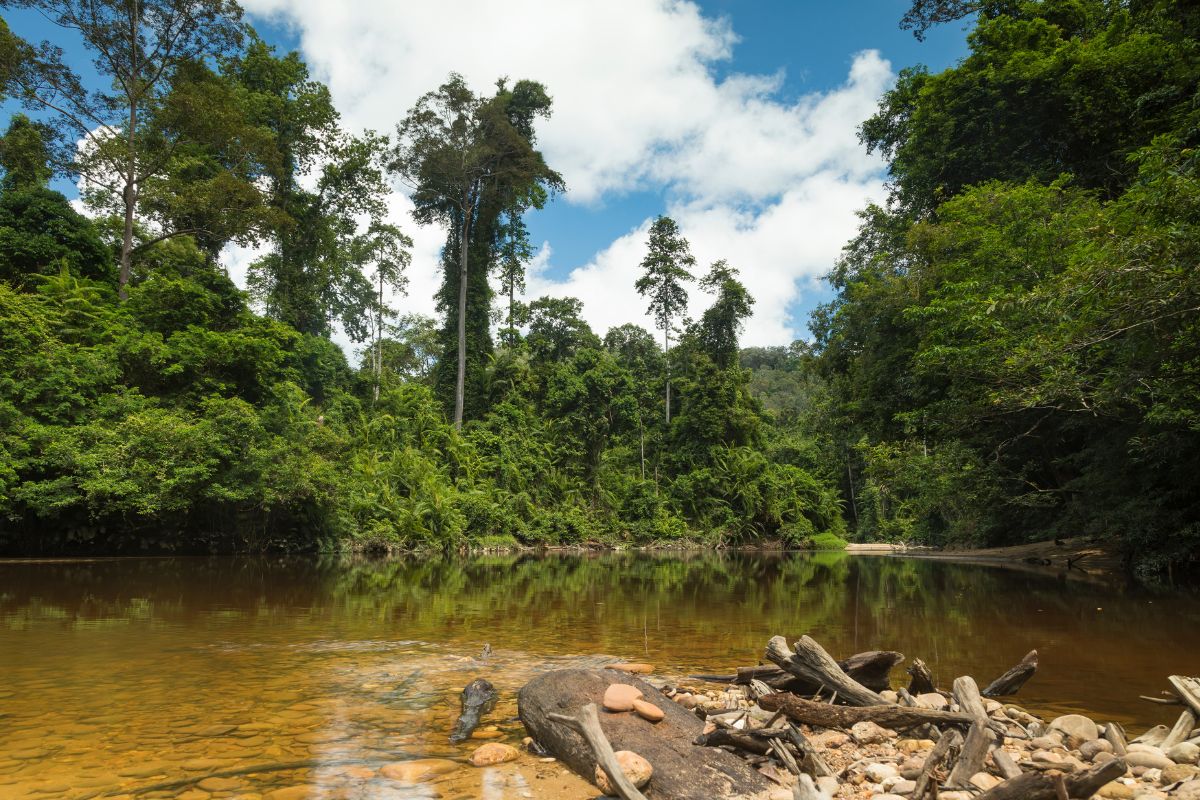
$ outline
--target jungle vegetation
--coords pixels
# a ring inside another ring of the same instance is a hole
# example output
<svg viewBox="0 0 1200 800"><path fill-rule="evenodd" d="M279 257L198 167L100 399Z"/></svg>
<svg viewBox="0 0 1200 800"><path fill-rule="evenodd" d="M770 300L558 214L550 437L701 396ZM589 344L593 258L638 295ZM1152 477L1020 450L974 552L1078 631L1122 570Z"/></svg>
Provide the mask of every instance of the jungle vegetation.
<svg viewBox="0 0 1200 800"><path fill-rule="evenodd" d="M1200 548L1200 330L1200 195L1196 173L1200 118L1200 9L1176 0L917 0L902 22L920 37L932 24L968 25L969 55L940 74L910 66L860 129L863 145L888 160L890 199L863 210L861 229L828 275L836 297L811 318L812 339L785 347L740 349L738 337L754 303L738 276L738 256L700 266L673 219L653 222L637 286L658 331L628 325L593 332L576 298L522 299L531 247L523 216L568 188L537 147L537 125L554 111L549 88L531 80L501 80L482 93L452 73L385 132L345 130L329 94L296 53L280 53L257 37L232 0L0 0L0 8L35 8L83 39L97 74L76 75L53 42L26 43L0 21L0 91L12 113L0 152L0 550L18 553L180 551L657 543L838 542L840 536L941 545L995 545L1068 535L1113 539L1146 569L1196 558ZM401 183L413 197L416 222L445 230L437 319L396 315L387 298L406 287L411 240L385 218L387 194ZM261 247L244 292L231 282L220 255L231 242ZM59 175L81 182L86 215L51 185ZM362 352L353 365L330 337L341 329ZM689 290L708 298L700 320L685 317Z"/></svg>

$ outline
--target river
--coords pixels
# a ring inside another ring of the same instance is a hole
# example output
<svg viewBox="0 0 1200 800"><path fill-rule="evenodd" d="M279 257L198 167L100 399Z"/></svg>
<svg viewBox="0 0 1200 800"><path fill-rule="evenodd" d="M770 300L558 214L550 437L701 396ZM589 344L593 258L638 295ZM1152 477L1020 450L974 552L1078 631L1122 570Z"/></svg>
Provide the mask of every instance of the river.
<svg viewBox="0 0 1200 800"><path fill-rule="evenodd" d="M480 741L453 746L446 739L458 711L457 691L474 677L488 677L503 696L481 734L519 746L524 733L516 719L515 692L535 672L562 666L594 666L617 659L651 662L668 679L757 663L769 636L810 634L838 657L869 649L892 649L926 660L941 687L968 673L984 684L1037 647L1042 667L1015 701L1042 716L1074 712L1120 722L1133 732L1174 719L1175 711L1136 699L1161 692L1170 673L1193 673L1200 660L1200 606L1195 595L1095 584L993 567L904 558L819 553L787 555L604 555L373 561L340 557L176 558L0 562L0 798L305 798L585 798L596 791L558 766L529 756L495 768L459 767L420 784L406 785L375 775L379 765L411 758L465 759Z"/></svg>

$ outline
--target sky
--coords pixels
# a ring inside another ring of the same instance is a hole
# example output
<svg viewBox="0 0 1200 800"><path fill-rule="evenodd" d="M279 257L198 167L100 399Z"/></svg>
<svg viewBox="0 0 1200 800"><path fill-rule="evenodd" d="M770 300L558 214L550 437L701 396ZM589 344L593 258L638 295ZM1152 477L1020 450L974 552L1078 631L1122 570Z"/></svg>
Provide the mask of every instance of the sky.
<svg viewBox="0 0 1200 800"><path fill-rule="evenodd" d="M390 132L417 98L458 71L482 94L500 78L540 80L554 98L553 116L538 125L538 143L550 165L563 175L568 190L526 219L538 253L530 266L527 296L576 296L584 302L584 316L598 333L628 321L653 327L635 290L649 225L658 213L674 217L691 245L700 273L721 257L737 268L757 304L741 339L746 346L784 345L807 336L808 313L832 295L822 280L857 227L856 211L886 196L884 164L859 144L856 131L903 67L923 62L935 71L951 65L967 53L961 22L933 29L922 43L897 26L909 0L506 0L352 0L242 0L250 20L269 43L302 52L315 77L327 83L347 129ZM444 230L416 226L407 215L411 205L399 186L390 201L390 215L415 241L407 295L393 302L402 311L432 314ZM7 15L15 32L34 40L54 33L32 18ZM232 248L224 260L239 281L254 253ZM698 316L710 299L693 285L688 313Z"/></svg>

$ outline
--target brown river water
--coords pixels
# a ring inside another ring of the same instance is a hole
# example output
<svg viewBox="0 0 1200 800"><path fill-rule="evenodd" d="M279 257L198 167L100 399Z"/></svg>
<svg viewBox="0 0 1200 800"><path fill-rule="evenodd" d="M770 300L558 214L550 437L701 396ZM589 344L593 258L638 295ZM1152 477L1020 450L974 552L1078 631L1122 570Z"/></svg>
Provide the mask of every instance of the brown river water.
<svg viewBox="0 0 1200 800"><path fill-rule="evenodd" d="M875 556L820 553L809 555L605 555L373 561L338 558L182 558L0 563L0 798L266 798L270 800L365 798L587 798L597 791L559 766L525 754L516 762L480 769L464 763L479 741L450 745L447 737L459 710L457 692L473 678L484 677L495 683L502 701L483 722L482 735L519 746L524 733L516 717L515 692L539 670L631 660L652 662L667 680L758 663L769 636L811 634L838 658L868 649L893 649L925 659L943 687L963 673L988 682L1036 646L1042 666L1016 701L1042 716L1079 711L1134 731L1175 718L1172 710L1136 699L1166 689L1166 675L1200 670L1200 602L1195 594L1091 584L993 567ZM375 771L384 764L418 758L447 759L446 770L416 783L389 780ZM478 658L486 642L494 652L485 662Z"/></svg>

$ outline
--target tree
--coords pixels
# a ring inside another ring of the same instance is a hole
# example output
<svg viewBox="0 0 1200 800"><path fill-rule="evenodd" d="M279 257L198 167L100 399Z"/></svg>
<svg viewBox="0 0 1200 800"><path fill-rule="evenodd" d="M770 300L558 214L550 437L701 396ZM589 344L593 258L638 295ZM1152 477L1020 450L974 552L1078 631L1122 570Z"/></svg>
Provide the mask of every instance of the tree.
<svg viewBox="0 0 1200 800"><path fill-rule="evenodd" d="M388 308L385 297L385 288L404 293L408 281L404 273L411 261L412 240L393 225L375 222L367 231L352 242L352 252L349 260L359 266L373 265L372 282L377 290L371 307L372 365L374 376L373 400L378 402L383 368L383 343L386 319L394 318L395 313Z"/></svg>
<svg viewBox="0 0 1200 800"><path fill-rule="evenodd" d="M295 51L278 57L273 48L255 37L241 54L224 60L223 71L244 88L250 121L272 133L276 154L265 177L269 185L268 202L275 214L272 251L250 267L248 279L252 295L262 302L268 314L308 334L329 337L334 321L340 322L353 342L365 341L369 335L366 324L377 292L363 275L360 255L378 244L379 234L389 230L385 223L387 187L381 158L389 146L386 138L369 131L354 137L343 131L327 87L310 78L307 66ZM366 232L359 223L366 219Z"/></svg>
<svg viewBox="0 0 1200 800"><path fill-rule="evenodd" d="M671 383L669 357L672 320L687 307L687 293L683 284L694 279L690 271L696 263L686 239L681 235L677 223L669 217L659 216L651 226L648 253L640 264L644 272L635 285L639 294L650 297L647 313L654 317L657 327L663 331L664 352L667 356L665 367L665 419L669 425L671 416Z"/></svg>
<svg viewBox="0 0 1200 800"><path fill-rule="evenodd" d="M583 308L582 302L575 298L542 297L529 304L528 311L529 332L526 340L533 360L542 363L553 363L570 357L583 347L599 348L601 342L581 316Z"/></svg>
<svg viewBox="0 0 1200 800"><path fill-rule="evenodd" d="M505 212L519 214L529 207L542 207L549 191L562 188L561 177L547 166L541 154L533 146L533 121L549 114L550 100L540 83L519 81L510 92L502 80L494 97L486 98L473 93L460 75L452 74L444 85L420 98L397 128L398 140L390 167L413 191L414 215L419 224L444 223L449 229L447 253L457 255L457 302L453 312L457 342L453 418L456 428L463 424L467 362L467 323L471 252L475 250L488 257L493 255L494 222ZM474 238L480 228L488 235L484 241Z"/></svg>
<svg viewBox="0 0 1200 800"><path fill-rule="evenodd" d="M154 115L166 98L173 75L180 66L224 54L239 44L242 36L241 9L234 0L4 0L3 6L34 9L60 27L75 32L93 54L96 72L111 81L107 90L88 90L83 80L62 61L62 49L45 42L26 51L11 82L17 96L26 105L47 112L55 128L58 150L64 164L117 204L122 214L119 285L124 298L135 252L151 243L135 244L135 228L140 218L140 187L164 173L172 150L150 152L146 145L145 121ZM188 231L164 231L150 240L154 242ZM76 151L77 140L87 143Z"/></svg>
<svg viewBox="0 0 1200 800"><path fill-rule="evenodd" d="M496 271L501 283L501 292L507 299L505 327L501 329L501 341L508 346L516 345L519 335L518 330L521 312L516 296L525 292L525 264L533 257L533 249L529 241L528 232L523 220L520 216L508 216L501 228L496 263Z"/></svg>
<svg viewBox="0 0 1200 800"><path fill-rule="evenodd" d="M739 351L738 338L746 320L750 316L754 301L744 286L737 278L738 271L722 259L712 265L709 272L700 282L700 287L717 295L714 303L703 314L699 324L700 344L720 369L729 369L736 366Z"/></svg>

